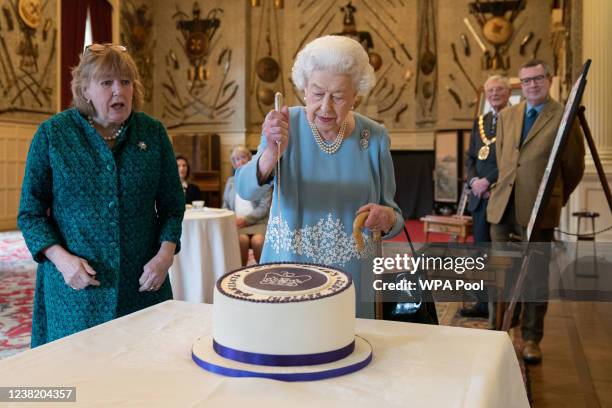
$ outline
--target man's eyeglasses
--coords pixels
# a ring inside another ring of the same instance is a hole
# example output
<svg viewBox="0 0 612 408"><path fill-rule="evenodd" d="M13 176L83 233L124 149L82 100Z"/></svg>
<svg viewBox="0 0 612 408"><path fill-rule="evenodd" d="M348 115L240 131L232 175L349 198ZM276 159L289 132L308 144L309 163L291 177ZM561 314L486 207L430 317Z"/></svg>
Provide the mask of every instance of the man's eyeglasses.
<svg viewBox="0 0 612 408"><path fill-rule="evenodd" d="M546 75L536 75L538 76L523 78L521 78L520 81L522 85L529 85L532 81L537 84L539 84L543 82L547 77Z"/></svg>
<svg viewBox="0 0 612 408"><path fill-rule="evenodd" d="M487 94L500 93L504 92L507 88L503 87L495 87L493 88L489 88L485 89L485 93Z"/></svg>
<svg viewBox="0 0 612 408"><path fill-rule="evenodd" d="M94 43L96 44L91 44L85 47L85 51L88 52L88 51L99 52L103 51L108 48L110 48L123 52L127 52L127 47L123 45L118 45L110 43L106 43L102 44Z"/></svg>

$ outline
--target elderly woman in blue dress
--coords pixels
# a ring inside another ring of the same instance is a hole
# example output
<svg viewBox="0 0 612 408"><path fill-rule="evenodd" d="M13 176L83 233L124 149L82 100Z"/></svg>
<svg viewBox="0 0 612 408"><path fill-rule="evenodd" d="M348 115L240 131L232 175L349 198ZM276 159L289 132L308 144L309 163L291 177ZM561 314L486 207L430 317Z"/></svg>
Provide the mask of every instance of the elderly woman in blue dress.
<svg viewBox="0 0 612 408"><path fill-rule="evenodd" d="M249 163L239 169L236 176L238 194L247 199L257 199L275 184L271 214L261 262L283 261L316 263L337 267L351 273L357 292L357 316L374 317L372 260L376 252L374 242L365 235L366 251L358 251L352 233L353 220L358 213L370 211L363 225L371 231L379 231L386 237L394 236L402 230L403 220L400 210L394 201L395 189L393 165L390 152L390 140L385 128L372 120L352 110L358 96L366 94L374 84L374 72L368 61L368 55L357 41L341 36L325 36L308 43L298 54L292 70L293 84L304 93L305 106L290 107L268 113L262 127L262 139L257 153Z"/></svg>
<svg viewBox="0 0 612 408"><path fill-rule="evenodd" d="M142 87L135 63L123 46L95 44L84 50L79 64L72 72L73 107L52 117L40 126L31 143L24 176L18 220L30 252L38 263L33 310L32 348L48 342L172 298L172 293L167 273L180 244L181 224L184 211L184 198L170 141L162 124L138 110L142 103Z"/></svg>

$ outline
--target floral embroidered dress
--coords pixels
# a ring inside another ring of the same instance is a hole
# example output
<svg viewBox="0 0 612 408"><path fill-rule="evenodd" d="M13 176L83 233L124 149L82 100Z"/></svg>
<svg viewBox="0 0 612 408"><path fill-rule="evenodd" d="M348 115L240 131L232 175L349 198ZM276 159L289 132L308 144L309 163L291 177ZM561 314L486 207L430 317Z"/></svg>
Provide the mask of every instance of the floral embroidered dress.
<svg viewBox="0 0 612 408"><path fill-rule="evenodd" d="M362 254L358 253L352 233L352 227L356 212L363 204L374 203L392 207L396 213L396 223L386 237L394 236L401 231L403 220L400 210L394 201L395 189L394 171L390 151L390 140L384 127L355 112L356 126L337 152L331 155L323 152L316 142L308 123L304 107L293 107L289 109L290 119L290 137L288 146L280 161L280 189L277 188L278 174L260 186L257 180L257 163L267 143L263 137L257 153L250 162L238 169L236 176L237 190L241 197L250 200L258 199L274 186L272 205L261 262L302 262L322 264L339 268L351 274L357 291L357 315L361 317L373 317L372 260L378 251L369 238L369 232L364 234L366 249Z"/></svg>
<svg viewBox="0 0 612 408"><path fill-rule="evenodd" d="M162 241L170 241L180 245L181 225L184 212L184 197L171 144L162 124L143 113L132 113L113 148L109 149L100 136L76 109L69 109L51 118L41 125L31 143L23 183L18 221L28 247L38 265L33 311L32 348L48 342L172 298L170 283L168 278L158 291L139 292L139 280L144 266L157 252ZM56 267L41 252L52 244L59 244L72 254L86 259L96 272L101 285L76 291L69 287Z"/></svg>

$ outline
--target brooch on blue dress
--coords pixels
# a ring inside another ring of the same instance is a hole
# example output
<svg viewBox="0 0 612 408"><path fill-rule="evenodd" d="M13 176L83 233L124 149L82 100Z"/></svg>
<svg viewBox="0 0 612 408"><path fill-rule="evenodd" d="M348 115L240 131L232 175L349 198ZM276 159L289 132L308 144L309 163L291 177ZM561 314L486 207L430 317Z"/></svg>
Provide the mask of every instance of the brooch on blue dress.
<svg viewBox="0 0 612 408"><path fill-rule="evenodd" d="M145 151L147 148L147 146L145 142L141 141L139 143L138 141L138 146L141 150Z"/></svg>
<svg viewBox="0 0 612 408"><path fill-rule="evenodd" d="M366 150L369 146L370 131L366 128L365 128L361 131L360 138L360 145L363 150Z"/></svg>

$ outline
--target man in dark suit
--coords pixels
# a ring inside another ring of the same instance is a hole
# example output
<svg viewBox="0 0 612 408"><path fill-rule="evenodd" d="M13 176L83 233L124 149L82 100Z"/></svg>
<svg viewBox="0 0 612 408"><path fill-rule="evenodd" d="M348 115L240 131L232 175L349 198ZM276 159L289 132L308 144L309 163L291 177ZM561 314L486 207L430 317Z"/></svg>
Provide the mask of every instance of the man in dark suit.
<svg viewBox="0 0 612 408"><path fill-rule="evenodd" d="M490 242L490 225L487 221L486 214L490 185L496 181L498 176L495 147L497 119L500 111L507 106L511 92L509 82L505 77L495 75L488 78L484 85L484 91L485 97L491 108L489 112L476 118L473 126L467 158L467 178L470 191L468 198L468 209L472 215L474 239L475 243L481 243ZM475 306L461 309L460 314L466 317L488 317L488 306L486 302L480 300Z"/></svg>
<svg viewBox="0 0 612 408"><path fill-rule="evenodd" d="M512 233L527 239L526 231L557 132L562 119L564 107L549 96L551 77L547 64L540 60L532 60L522 65L518 72L525 100L504 110L498 118L496 140L498 179L492 186L486 217L491 224L491 237L494 242L507 242ZM533 241L550 243L554 237L554 228L558 226L562 208L581 179L584 169L584 142L576 122L562 154L559 175L554 182L551 197ZM543 355L538 345L543 336L543 324L548 302L533 302L524 303L521 329L524 342L523 357L527 363L539 364ZM530 269L524 287L528 290L535 288L548 290L548 270L549 248L544 255L534 257L537 267Z"/></svg>

